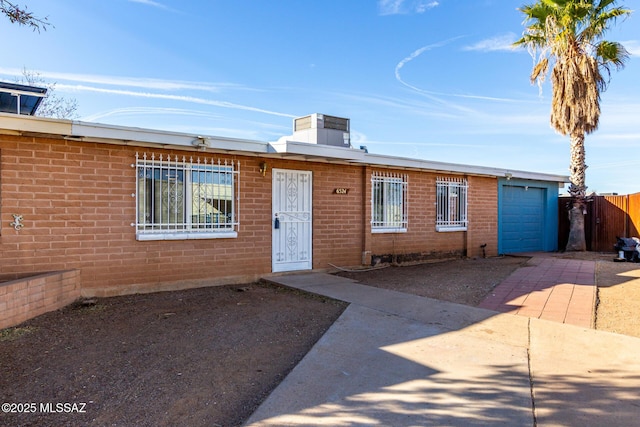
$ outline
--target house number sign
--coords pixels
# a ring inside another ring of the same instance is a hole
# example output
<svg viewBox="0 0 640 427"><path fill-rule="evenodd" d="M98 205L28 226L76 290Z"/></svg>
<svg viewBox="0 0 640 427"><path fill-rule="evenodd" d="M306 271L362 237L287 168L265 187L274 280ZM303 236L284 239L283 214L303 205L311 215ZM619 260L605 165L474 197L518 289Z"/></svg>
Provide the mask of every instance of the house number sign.
<svg viewBox="0 0 640 427"><path fill-rule="evenodd" d="M334 190L334 194L344 195L348 194L349 190L349 188L337 188L335 189Z"/></svg>

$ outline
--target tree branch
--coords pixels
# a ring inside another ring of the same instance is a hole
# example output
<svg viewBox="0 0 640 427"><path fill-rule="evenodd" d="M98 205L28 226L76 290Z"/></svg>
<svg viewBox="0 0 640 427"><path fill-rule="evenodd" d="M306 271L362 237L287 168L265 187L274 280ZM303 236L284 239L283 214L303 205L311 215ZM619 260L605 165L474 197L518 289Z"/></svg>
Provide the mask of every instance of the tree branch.
<svg viewBox="0 0 640 427"><path fill-rule="evenodd" d="M4 14L9 19L12 24L15 23L19 25L24 25L31 28L35 31L45 30L51 25L48 21L47 17L42 18L36 17L33 13L28 11L26 6L24 7L19 6L12 2L7 0L0 0L0 13Z"/></svg>

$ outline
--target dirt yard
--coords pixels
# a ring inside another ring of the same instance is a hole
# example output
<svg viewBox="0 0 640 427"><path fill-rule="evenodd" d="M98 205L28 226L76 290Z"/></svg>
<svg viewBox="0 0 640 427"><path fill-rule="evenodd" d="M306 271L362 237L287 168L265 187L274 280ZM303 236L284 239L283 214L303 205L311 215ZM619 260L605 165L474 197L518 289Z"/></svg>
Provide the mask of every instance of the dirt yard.
<svg viewBox="0 0 640 427"><path fill-rule="evenodd" d="M10 403L0 414L0 425L43 426L87 425L102 426L239 426L315 343L346 307L342 303L260 283L241 286L229 286L103 299L89 305L79 304L41 316L16 327L0 331L0 403ZM477 305L491 289L514 270L527 262L527 258L503 257L498 258L458 260L356 273L340 273L364 283L470 305ZM597 322L599 329L639 336L640 264L613 263L610 255L598 257L599 304Z"/></svg>
<svg viewBox="0 0 640 427"><path fill-rule="evenodd" d="M608 261L599 261L597 265L598 303L596 314L596 329L608 331L636 337L640 337L640 264L628 263L616 263Z"/></svg>
<svg viewBox="0 0 640 427"><path fill-rule="evenodd" d="M43 315L0 334L0 402L18 404L10 409L25 413L0 413L0 426L239 426L307 352L345 308L345 304L263 284L250 284L121 297L98 300L95 305L77 305ZM61 412L51 413L48 403L55 412L61 403Z"/></svg>
<svg viewBox="0 0 640 427"><path fill-rule="evenodd" d="M519 257L496 257L483 259L461 259L398 267L392 266L380 269L358 272L342 272L337 275L350 278L371 286L379 287L462 304L474 306L478 305L493 288L514 271L525 264L529 258Z"/></svg>

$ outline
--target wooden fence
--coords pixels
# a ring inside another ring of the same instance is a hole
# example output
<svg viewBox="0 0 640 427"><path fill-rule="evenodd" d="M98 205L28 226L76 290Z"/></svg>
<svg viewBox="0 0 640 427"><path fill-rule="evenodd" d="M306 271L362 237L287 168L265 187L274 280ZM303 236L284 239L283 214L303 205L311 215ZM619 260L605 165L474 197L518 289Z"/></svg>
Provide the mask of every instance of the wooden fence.
<svg viewBox="0 0 640 427"><path fill-rule="evenodd" d="M640 192L629 195L615 196L594 196L593 201L588 204L585 219L585 231L587 250L598 252L614 252L614 246L616 242L616 237L640 237ZM567 207L568 198L560 197L558 209L559 215L559 223L558 246L561 251L566 245L569 233L569 223Z"/></svg>

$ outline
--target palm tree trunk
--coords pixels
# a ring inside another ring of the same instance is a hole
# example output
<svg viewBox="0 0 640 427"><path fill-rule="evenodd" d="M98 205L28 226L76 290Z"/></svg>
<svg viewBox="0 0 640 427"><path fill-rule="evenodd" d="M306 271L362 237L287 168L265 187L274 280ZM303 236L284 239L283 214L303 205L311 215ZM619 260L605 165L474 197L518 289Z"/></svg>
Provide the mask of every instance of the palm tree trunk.
<svg viewBox="0 0 640 427"><path fill-rule="evenodd" d="M585 163L584 132L577 132L572 134L570 138L571 144L570 186L569 191L571 198L571 202L569 210L570 230L566 251L586 251L585 227L586 201L586 181L585 177L587 165Z"/></svg>

